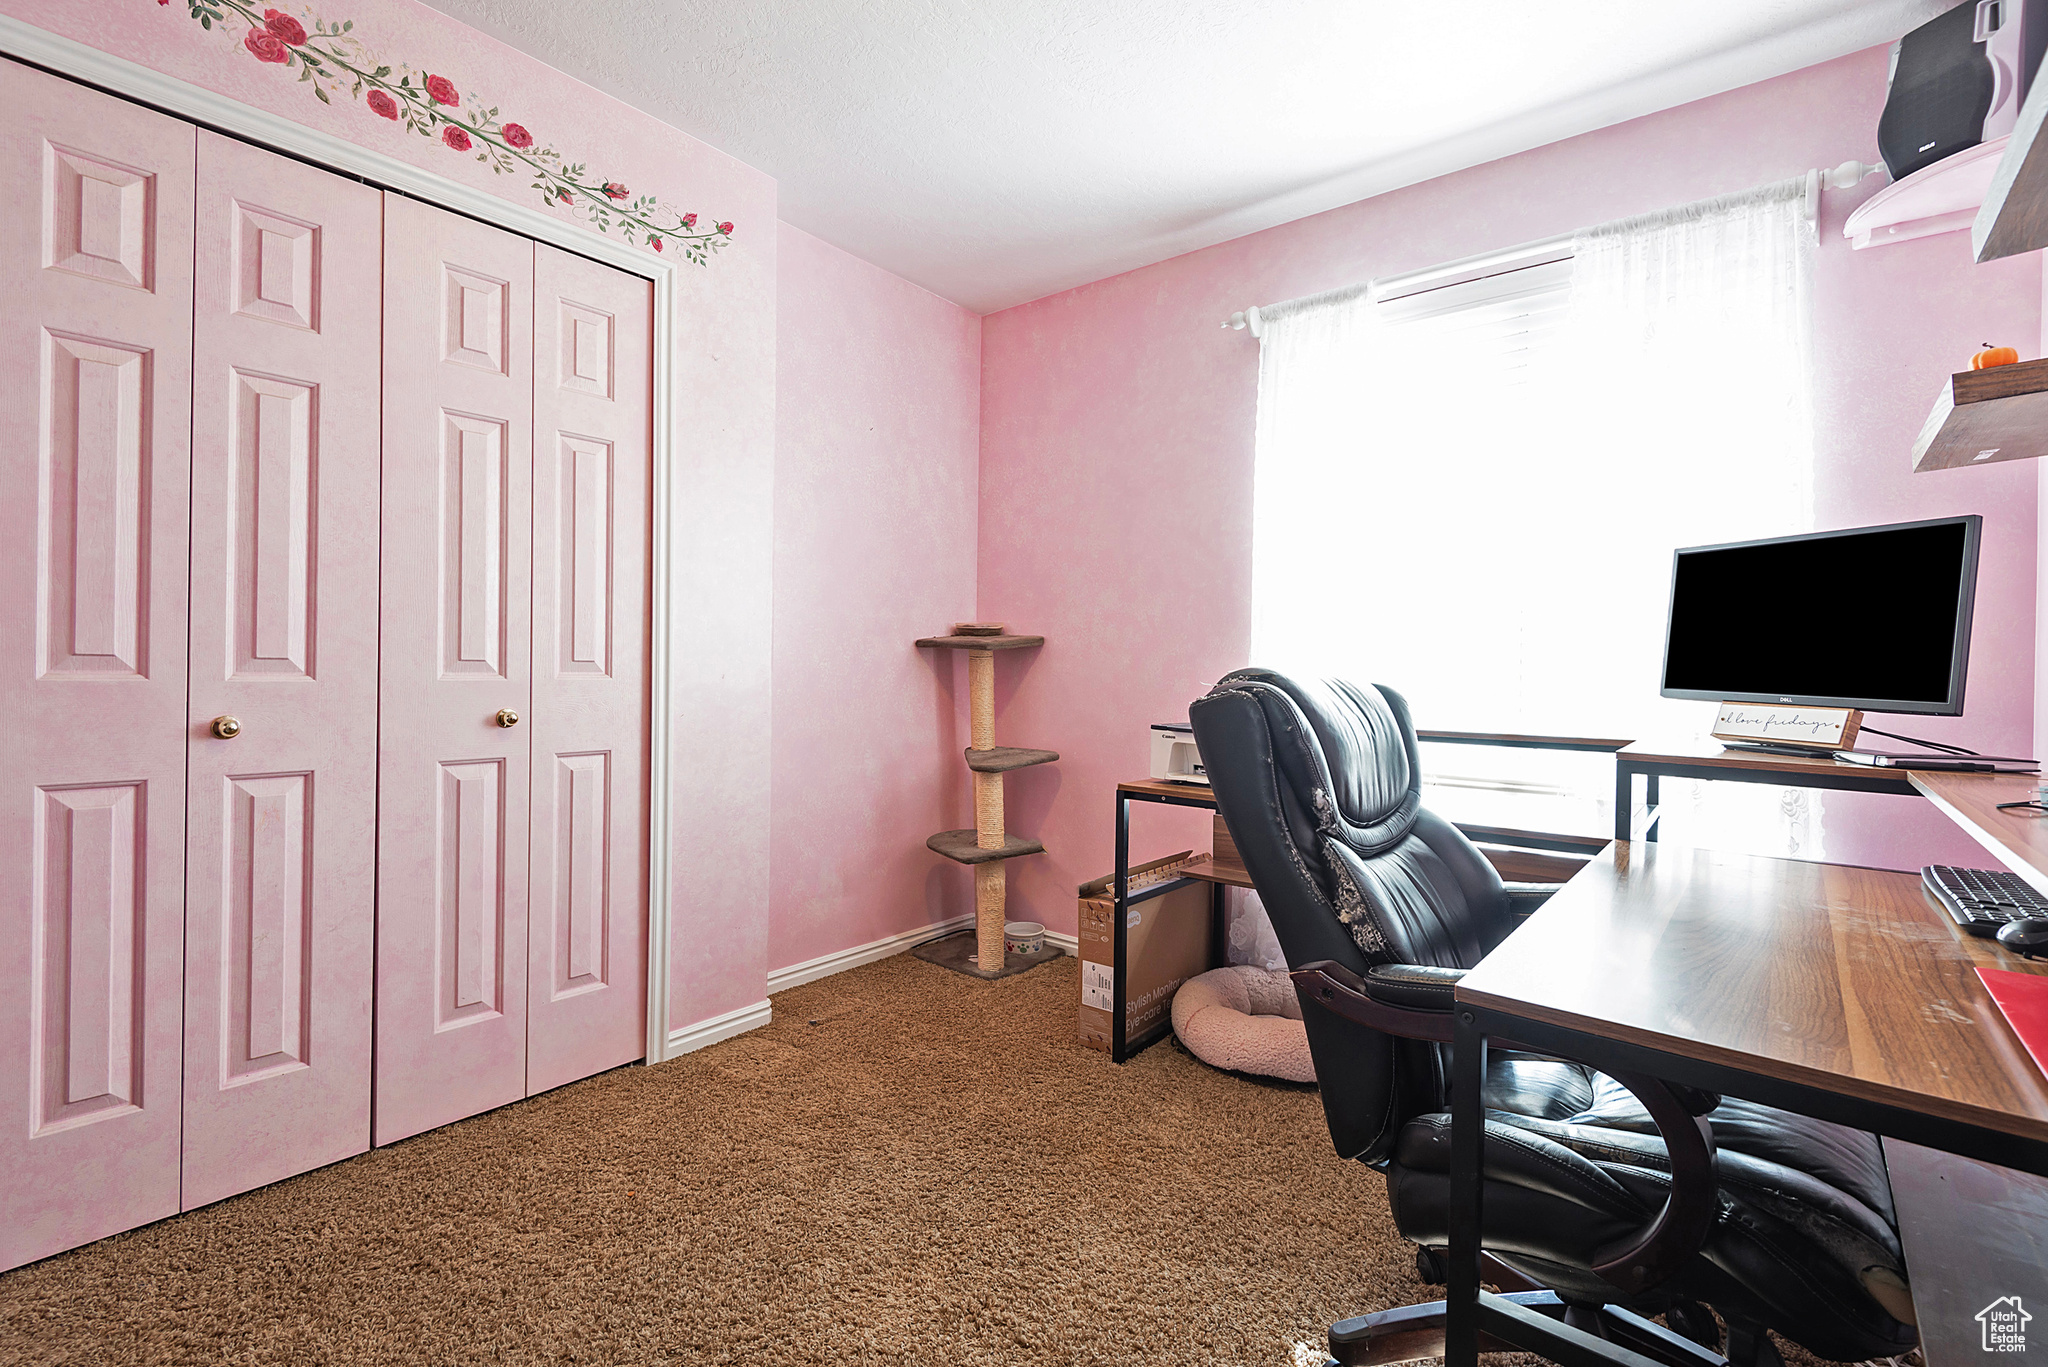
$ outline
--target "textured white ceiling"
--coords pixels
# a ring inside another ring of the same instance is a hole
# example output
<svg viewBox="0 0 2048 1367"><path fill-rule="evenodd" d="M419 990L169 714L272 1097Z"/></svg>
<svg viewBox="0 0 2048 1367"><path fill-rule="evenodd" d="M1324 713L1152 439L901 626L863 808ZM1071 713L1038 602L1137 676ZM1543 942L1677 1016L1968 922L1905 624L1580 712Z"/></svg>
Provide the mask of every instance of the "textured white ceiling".
<svg viewBox="0 0 2048 1367"><path fill-rule="evenodd" d="M784 220L975 310L987 312L1416 181L1891 40L1954 0L1168 0L615 0L600 5L544 0L428 0L433 5L778 177Z"/></svg>

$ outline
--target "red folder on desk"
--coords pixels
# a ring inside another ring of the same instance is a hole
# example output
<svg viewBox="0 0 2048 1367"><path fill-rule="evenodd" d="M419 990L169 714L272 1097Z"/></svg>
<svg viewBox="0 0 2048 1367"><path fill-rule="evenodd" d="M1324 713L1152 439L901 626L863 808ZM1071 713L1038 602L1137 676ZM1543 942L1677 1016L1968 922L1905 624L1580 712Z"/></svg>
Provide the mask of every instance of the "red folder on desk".
<svg viewBox="0 0 2048 1367"><path fill-rule="evenodd" d="M2048 975L2026 973L1981 967L1976 970L1986 987L2039 1068L2048 1074Z"/></svg>

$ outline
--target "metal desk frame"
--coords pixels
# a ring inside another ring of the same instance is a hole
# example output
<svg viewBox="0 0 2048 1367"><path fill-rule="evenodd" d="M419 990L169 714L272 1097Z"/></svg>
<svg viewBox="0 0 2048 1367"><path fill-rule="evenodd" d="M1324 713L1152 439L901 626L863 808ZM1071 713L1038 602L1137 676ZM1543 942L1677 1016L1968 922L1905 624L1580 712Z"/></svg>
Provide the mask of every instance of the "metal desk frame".
<svg viewBox="0 0 2048 1367"><path fill-rule="evenodd" d="M1634 780L1639 774L1645 781L1645 804L1648 813L1642 838L1652 842L1657 841L1661 777L1771 784L1771 785L1920 796L1903 771L1878 769L1837 771L1806 769L1749 769L1642 756L1632 756L1625 750L1616 751L1615 840L1632 839Z"/></svg>
<svg viewBox="0 0 2048 1367"><path fill-rule="evenodd" d="M1190 785L1190 795L1184 798L1155 793L1126 791L1120 784L1116 793L1115 870L1112 884L1114 961L1112 969L1112 1061L1120 1064L1172 1032L1170 1015L1139 1041L1126 1039L1128 948L1128 909L1135 903L1159 895L1175 885L1170 881L1142 891L1134 899L1129 890L1129 822L1131 801L1216 811L1216 804L1209 788ZM1222 943L1225 885L1210 879L1212 941L1219 951Z"/></svg>

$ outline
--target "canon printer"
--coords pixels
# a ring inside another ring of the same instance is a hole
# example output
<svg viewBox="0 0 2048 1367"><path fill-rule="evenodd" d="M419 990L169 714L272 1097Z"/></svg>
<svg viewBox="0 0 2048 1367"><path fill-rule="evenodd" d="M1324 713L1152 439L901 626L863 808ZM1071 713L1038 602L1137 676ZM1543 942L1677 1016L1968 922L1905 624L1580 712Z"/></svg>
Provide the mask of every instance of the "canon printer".
<svg viewBox="0 0 2048 1367"><path fill-rule="evenodd" d="M1878 149L1894 182L1965 149L2010 134L2048 43L2048 0L1968 0L1907 33L1891 49L1887 98L1878 125Z"/></svg>
<svg viewBox="0 0 2048 1367"><path fill-rule="evenodd" d="M1208 784L1209 780L1201 760L1190 723L1181 722L1156 724L1151 727L1152 749L1151 777L1158 781L1198 784Z"/></svg>

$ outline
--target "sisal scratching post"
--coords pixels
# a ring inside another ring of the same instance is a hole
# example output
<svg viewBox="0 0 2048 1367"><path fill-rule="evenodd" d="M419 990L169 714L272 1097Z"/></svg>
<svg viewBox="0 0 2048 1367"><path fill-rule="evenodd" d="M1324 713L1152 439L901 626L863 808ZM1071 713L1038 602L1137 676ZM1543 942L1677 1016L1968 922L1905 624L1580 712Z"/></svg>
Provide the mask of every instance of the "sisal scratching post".
<svg viewBox="0 0 2048 1367"><path fill-rule="evenodd" d="M971 720L971 745L974 750L984 751L994 748L994 652L987 649L970 649L968 653Z"/></svg>
<svg viewBox="0 0 2048 1367"><path fill-rule="evenodd" d="M990 974L1003 968L1005 951L1005 903L1006 881L1001 862L993 861L975 866L977 965ZM994 654L988 649L972 649L968 656L972 751L986 751L994 749ZM976 844L981 849L1001 849L1005 843L1002 774L977 772L973 775L976 816Z"/></svg>
<svg viewBox="0 0 2048 1367"><path fill-rule="evenodd" d="M972 964L965 958L966 935L952 936L917 949L919 956L986 978L1006 976L1058 955L1057 948L1012 956L1006 953L1006 859L1044 852L1040 841L1011 836L1005 829L1004 774L1010 770L1055 761L1059 756L1053 751L996 746L994 732L995 655L997 651L1033 648L1043 644L1043 637L1007 634L1000 623L960 623L948 636L920 639L917 645L967 651L971 744L965 755L973 777L975 816L972 830L943 831L927 839L929 849L975 868L975 927Z"/></svg>
<svg viewBox="0 0 2048 1367"><path fill-rule="evenodd" d="M1006 879L1002 862L989 862L975 866L976 915L976 963L983 972L993 974L1005 966L1005 921Z"/></svg>

